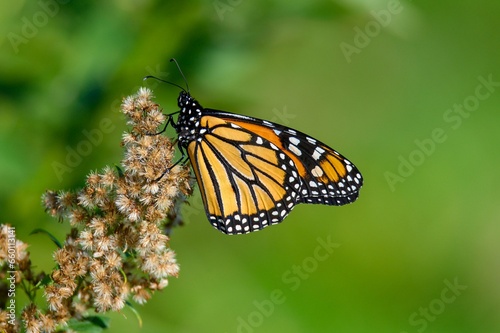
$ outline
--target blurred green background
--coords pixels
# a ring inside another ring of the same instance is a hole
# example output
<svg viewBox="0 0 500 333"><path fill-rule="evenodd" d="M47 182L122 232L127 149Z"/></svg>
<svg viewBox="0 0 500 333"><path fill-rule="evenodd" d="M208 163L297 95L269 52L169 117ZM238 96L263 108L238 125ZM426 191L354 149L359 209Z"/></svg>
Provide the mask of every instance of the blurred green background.
<svg viewBox="0 0 500 333"><path fill-rule="evenodd" d="M299 205L282 224L251 235L229 237L210 227L202 209L198 189L186 213L187 225L175 230L170 243L181 265L181 275L146 305L137 307L144 321L141 329L130 309L113 315L110 332L420 332L500 332L500 218L497 168L499 164L500 47L498 42L500 1L286 1L282 0L260 1L232 0L179 2L118 0L103 2L41 0L4 2L0 5L0 128L1 222L16 225L18 238L29 243L33 261L40 269L51 270L54 245L44 236L28 234L35 228L45 228L62 238L68 229L44 213L39 198L46 189L76 189L83 186L87 172L121 161L120 137L126 127L119 111L120 100L144 84L152 88L166 113L176 111L177 88L152 81L143 83L144 75L156 75L183 85L182 79L169 59L176 56L186 76L193 95L205 106L267 119L307 132L349 157L361 170L366 181L357 203L342 207ZM100 129L103 138L84 150L85 132ZM67 165L68 151L80 149L85 152L66 169L57 171L55 165ZM336 243L329 253L319 246L325 242ZM104 130L100 127L103 120L113 124Z"/></svg>

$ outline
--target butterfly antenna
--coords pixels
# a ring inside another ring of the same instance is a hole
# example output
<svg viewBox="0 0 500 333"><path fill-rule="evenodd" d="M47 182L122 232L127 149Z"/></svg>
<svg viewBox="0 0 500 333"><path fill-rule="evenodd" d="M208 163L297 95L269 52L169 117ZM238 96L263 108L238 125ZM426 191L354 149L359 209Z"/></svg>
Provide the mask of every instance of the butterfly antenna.
<svg viewBox="0 0 500 333"><path fill-rule="evenodd" d="M188 83L185 76L184 75L176 59L174 58L173 58L169 60L171 61L169 62L174 62L176 65L179 71L183 78L186 85L187 90L188 94L190 90L188 84Z"/></svg>
<svg viewBox="0 0 500 333"><path fill-rule="evenodd" d="M186 92L186 90L181 86L172 82L167 81L157 77L156 76L148 75L149 76L145 76L143 80L152 79L154 79L158 81L172 85L177 87Z"/></svg>

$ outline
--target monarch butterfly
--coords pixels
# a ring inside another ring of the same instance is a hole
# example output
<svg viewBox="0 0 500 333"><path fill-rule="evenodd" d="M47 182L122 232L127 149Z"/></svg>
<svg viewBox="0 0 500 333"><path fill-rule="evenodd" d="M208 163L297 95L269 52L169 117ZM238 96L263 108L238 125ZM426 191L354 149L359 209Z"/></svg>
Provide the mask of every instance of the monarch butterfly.
<svg viewBox="0 0 500 333"><path fill-rule="evenodd" d="M270 225L280 223L298 203L336 205L340 206L357 200L363 181L361 174L353 164L333 149L319 141L299 131L265 120L202 107L200 103L190 95L189 88L186 80L176 61L172 59L176 64L186 83L187 90L176 84L168 82L182 89L178 98L179 111L169 115L165 128L170 124L176 130L178 137L178 146L182 154L180 161L186 160L186 150L197 180L208 219L215 228L226 234L242 234L260 230ZM177 122L173 121L172 115L179 113Z"/></svg>

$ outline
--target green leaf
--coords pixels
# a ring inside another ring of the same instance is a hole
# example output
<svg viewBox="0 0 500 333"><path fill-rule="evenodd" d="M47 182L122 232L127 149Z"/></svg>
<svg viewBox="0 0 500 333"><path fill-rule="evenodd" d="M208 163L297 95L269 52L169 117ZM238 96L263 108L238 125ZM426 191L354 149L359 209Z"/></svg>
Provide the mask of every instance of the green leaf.
<svg viewBox="0 0 500 333"><path fill-rule="evenodd" d="M69 328L77 332L96 333L100 333L105 329L109 328L110 318L101 316L89 316L81 320L71 319L68 323L68 328Z"/></svg>
<svg viewBox="0 0 500 333"><path fill-rule="evenodd" d="M57 238L47 231L43 229L39 228L38 228L34 230L29 234L31 235L40 233L45 234L55 243L58 248L62 248L63 247L62 245Z"/></svg>
<svg viewBox="0 0 500 333"><path fill-rule="evenodd" d="M134 308L133 304L128 301L126 301L126 305L129 307L136 317L138 321L140 327L142 328L142 319L139 312Z"/></svg>
<svg viewBox="0 0 500 333"><path fill-rule="evenodd" d="M37 283L35 287L38 289L43 286L44 287L48 285L52 282L51 276L49 275L45 275L42 280L41 280Z"/></svg>
<svg viewBox="0 0 500 333"><path fill-rule="evenodd" d="M124 177L124 173L121 167L115 164L115 167L118 173L119 178L120 178Z"/></svg>

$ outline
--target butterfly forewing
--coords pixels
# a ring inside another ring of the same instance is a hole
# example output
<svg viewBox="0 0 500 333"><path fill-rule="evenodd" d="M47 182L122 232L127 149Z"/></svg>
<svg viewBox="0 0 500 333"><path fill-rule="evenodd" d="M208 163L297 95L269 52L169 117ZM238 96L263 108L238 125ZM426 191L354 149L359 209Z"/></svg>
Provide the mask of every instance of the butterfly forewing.
<svg viewBox="0 0 500 333"><path fill-rule="evenodd" d="M295 130L281 127L280 137L288 151L300 160L302 185L301 194L301 202L335 205L342 205L353 202L357 199L363 180L360 172L351 162L336 151L317 140Z"/></svg>

